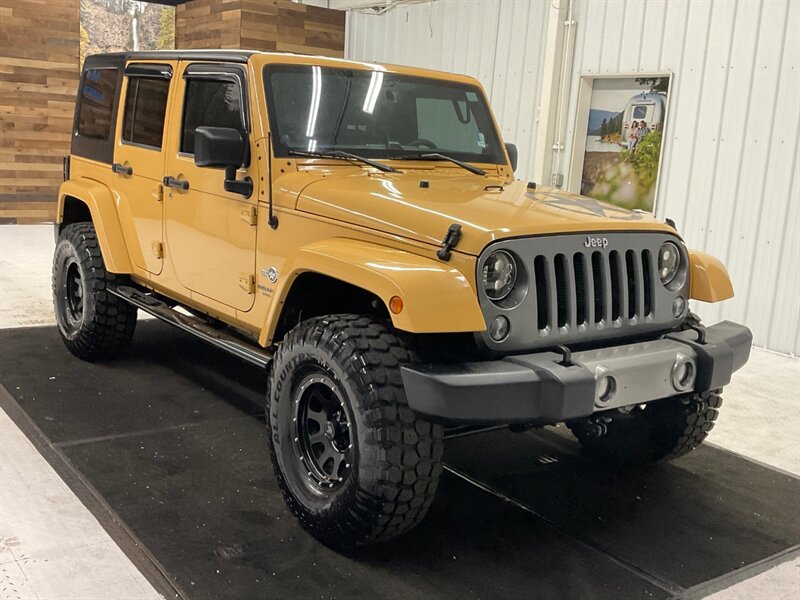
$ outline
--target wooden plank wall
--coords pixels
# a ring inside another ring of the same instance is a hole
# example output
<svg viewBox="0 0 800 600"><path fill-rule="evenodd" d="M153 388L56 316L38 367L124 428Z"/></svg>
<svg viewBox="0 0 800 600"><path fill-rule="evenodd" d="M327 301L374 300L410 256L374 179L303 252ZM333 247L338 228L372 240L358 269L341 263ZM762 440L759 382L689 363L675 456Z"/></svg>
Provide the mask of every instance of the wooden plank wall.
<svg viewBox="0 0 800 600"><path fill-rule="evenodd" d="M74 101L79 77L79 0L0 0L0 223L53 221L58 187L62 180L62 157L69 153Z"/></svg>
<svg viewBox="0 0 800 600"><path fill-rule="evenodd" d="M191 0L176 7L176 19L175 42L176 48L189 49L228 48L240 48L242 0Z"/></svg>
<svg viewBox="0 0 800 600"><path fill-rule="evenodd" d="M176 48L241 48L266 51L278 51L344 57L345 25L345 12L319 7L295 3L288 0L192 0L178 6L176 13Z"/></svg>
<svg viewBox="0 0 800 600"><path fill-rule="evenodd" d="M345 37L345 12L321 7L295 3L288 0L242 0L242 26L241 47L261 50L320 55L343 58Z"/></svg>

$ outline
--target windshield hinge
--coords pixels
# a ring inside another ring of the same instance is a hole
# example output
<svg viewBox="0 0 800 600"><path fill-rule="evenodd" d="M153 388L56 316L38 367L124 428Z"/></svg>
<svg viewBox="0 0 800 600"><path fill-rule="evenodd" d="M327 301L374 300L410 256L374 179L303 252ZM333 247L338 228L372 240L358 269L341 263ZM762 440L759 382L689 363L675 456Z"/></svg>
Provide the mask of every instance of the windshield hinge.
<svg viewBox="0 0 800 600"><path fill-rule="evenodd" d="M442 242L443 246L437 252L437 257L444 261L449 261L452 254L451 250L457 246L462 236L461 225L455 223L450 225L449 229Z"/></svg>
<svg viewBox="0 0 800 600"><path fill-rule="evenodd" d="M243 221L249 225L253 226L257 224L257 210L255 206L248 206L248 207L240 209L240 216Z"/></svg>

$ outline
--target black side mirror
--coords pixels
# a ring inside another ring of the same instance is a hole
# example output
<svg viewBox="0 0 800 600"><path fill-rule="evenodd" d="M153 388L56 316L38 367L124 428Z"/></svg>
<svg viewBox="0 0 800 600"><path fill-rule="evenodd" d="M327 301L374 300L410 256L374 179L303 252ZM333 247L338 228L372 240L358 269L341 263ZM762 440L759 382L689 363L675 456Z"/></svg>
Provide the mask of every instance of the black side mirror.
<svg viewBox="0 0 800 600"><path fill-rule="evenodd" d="M203 126L196 128L194 136L194 160L196 165L200 167L227 167L232 166L239 168L244 164L245 150L245 144L240 132L232 128Z"/></svg>
<svg viewBox="0 0 800 600"><path fill-rule="evenodd" d="M236 181L236 170L247 163L248 155L248 144L239 131L232 128L203 126L195 129L194 140L194 163L200 167L225 167L224 189L229 192L236 193L249 197L252 193L253 187L252 180L247 176L244 181Z"/></svg>
<svg viewBox="0 0 800 600"><path fill-rule="evenodd" d="M517 168L518 160L518 151L516 145L511 143L506 143L505 145L509 158L510 163L513 171L515 172Z"/></svg>

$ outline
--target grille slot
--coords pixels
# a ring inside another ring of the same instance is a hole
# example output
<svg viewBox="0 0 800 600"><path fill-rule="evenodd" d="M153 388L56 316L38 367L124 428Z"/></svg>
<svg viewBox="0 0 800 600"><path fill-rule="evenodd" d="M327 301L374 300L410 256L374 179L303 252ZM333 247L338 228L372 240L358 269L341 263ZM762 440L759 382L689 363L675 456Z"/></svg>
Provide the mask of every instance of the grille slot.
<svg viewBox="0 0 800 600"><path fill-rule="evenodd" d="M543 330L547 328L548 320L548 299L546 269L546 260L544 256L537 256L534 262L534 272L536 288L537 308L537 326L539 330Z"/></svg>
<svg viewBox="0 0 800 600"><path fill-rule="evenodd" d="M653 314L653 304L652 300L653 296L653 280L652 273L654 268L652 254L649 250L644 250L642 254L643 278L642 276L643 292L643 312L644 316L649 316Z"/></svg>
<svg viewBox="0 0 800 600"><path fill-rule="evenodd" d="M622 281L620 276L619 259L619 253L616 251L611 251L608 258L610 268L611 290L611 320L617 320L620 316L620 307L621 285Z"/></svg>
<svg viewBox="0 0 800 600"><path fill-rule="evenodd" d="M636 253L632 250L625 251L625 262L627 282L628 298L627 318L632 319L637 315L638 298L642 296L639 286L641 285L641 277L637 277L637 260Z"/></svg>
<svg viewBox="0 0 800 600"><path fill-rule="evenodd" d="M554 259L556 294L557 320L558 328L566 326L570 303L568 297L566 263L564 254L557 254Z"/></svg>
<svg viewBox="0 0 800 600"><path fill-rule="evenodd" d="M605 289L605 285L607 277L604 279L603 272L604 261L600 252L594 252L592 255L592 276L594 291L594 323L600 323L605 318L605 308L607 304L607 297Z"/></svg>
<svg viewBox="0 0 800 600"><path fill-rule="evenodd" d="M585 256L581 253L577 253L573 255L573 268L575 276L576 314L576 325L585 325L587 322L587 313L589 306L591 295L587 293L588 276L585 266Z"/></svg>

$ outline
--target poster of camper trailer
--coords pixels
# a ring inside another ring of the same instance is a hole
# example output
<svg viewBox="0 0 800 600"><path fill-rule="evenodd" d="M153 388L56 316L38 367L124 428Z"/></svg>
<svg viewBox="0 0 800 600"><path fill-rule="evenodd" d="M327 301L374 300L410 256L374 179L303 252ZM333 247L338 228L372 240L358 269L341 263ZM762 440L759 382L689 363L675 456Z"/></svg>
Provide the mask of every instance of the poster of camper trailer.
<svg viewBox="0 0 800 600"><path fill-rule="evenodd" d="M582 194L629 209L653 210L661 155L663 130L666 116L670 77L636 78L600 78L593 81L581 182Z"/></svg>

